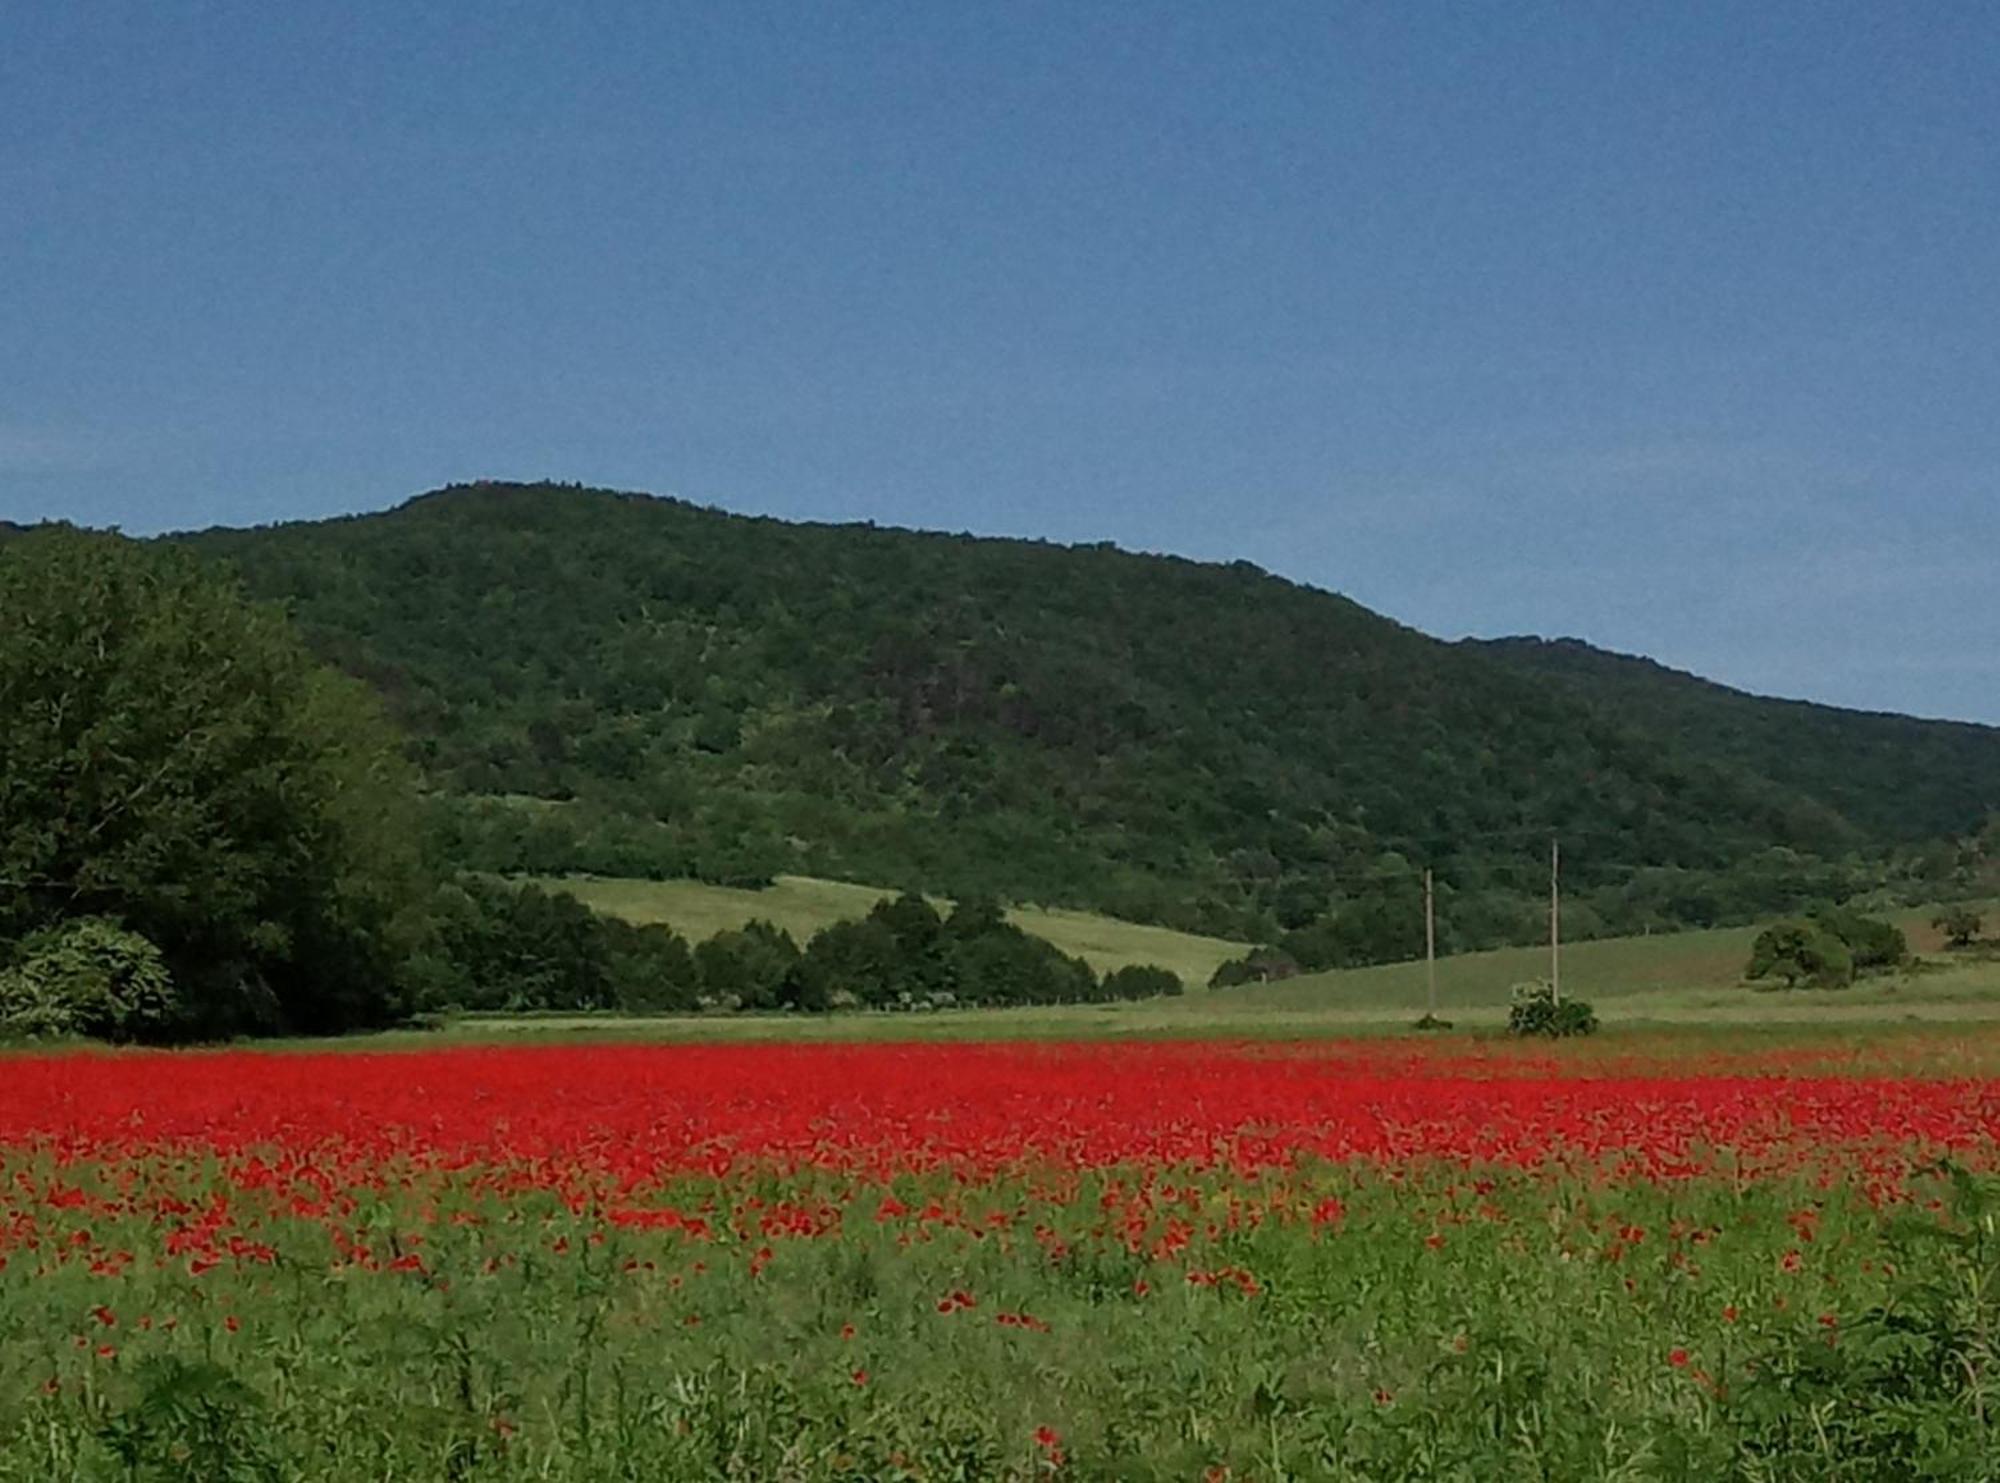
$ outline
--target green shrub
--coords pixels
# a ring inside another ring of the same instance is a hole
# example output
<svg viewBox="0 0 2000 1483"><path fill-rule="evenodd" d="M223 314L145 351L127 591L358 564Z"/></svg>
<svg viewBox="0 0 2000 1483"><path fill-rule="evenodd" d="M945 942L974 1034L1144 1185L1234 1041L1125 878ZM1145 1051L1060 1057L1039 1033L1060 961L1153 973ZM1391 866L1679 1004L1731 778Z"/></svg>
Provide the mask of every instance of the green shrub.
<svg viewBox="0 0 2000 1483"><path fill-rule="evenodd" d="M1513 989L1508 1028L1514 1035L1540 1035L1552 1038L1564 1038L1595 1033L1599 1026L1593 1007L1586 1001L1574 998L1558 1000L1551 985L1544 980L1516 985Z"/></svg>
<svg viewBox="0 0 2000 1483"><path fill-rule="evenodd" d="M75 918L32 934L18 948L13 965L0 975L0 1031L17 1036L84 1035L116 1041L160 1039L174 1023L177 1006L173 983L159 950L147 939L104 917Z"/></svg>
<svg viewBox="0 0 2000 1483"><path fill-rule="evenodd" d="M1776 975L1784 979L1788 988L1804 982L1823 988L1842 988L1852 982L1855 970L1853 955L1847 944L1812 920L1797 920L1774 924L1756 937L1744 976L1752 982Z"/></svg>
<svg viewBox="0 0 2000 1483"><path fill-rule="evenodd" d="M1894 967L1906 961L1909 955L1907 939L1904 933L1891 923L1847 909L1836 909L1819 913L1814 919L1821 929L1844 944L1852 956L1853 969L1857 973Z"/></svg>

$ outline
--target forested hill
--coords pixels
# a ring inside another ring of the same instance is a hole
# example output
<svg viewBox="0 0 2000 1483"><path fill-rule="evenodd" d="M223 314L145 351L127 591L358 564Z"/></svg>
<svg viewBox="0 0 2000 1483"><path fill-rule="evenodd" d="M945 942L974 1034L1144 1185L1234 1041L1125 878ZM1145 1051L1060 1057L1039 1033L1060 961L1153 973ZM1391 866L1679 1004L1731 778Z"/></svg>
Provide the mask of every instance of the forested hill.
<svg viewBox="0 0 2000 1483"><path fill-rule="evenodd" d="M1558 680L1590 703L1609 707L1631 724L1828 803L1864 831L1883 838L1916 841L1958 833L2000 806L2000 775L1994 764L2000 729L1967 723L1935 721L1754 696L1641 657L1608 652L1577 640L1515 637L1468 643L1536 675Z"/></svg>
<svg viewBox="0 0 2000 1483"><path fill-rule="evenodd" d="M565 487L480 484L439 490L388 514L182 538L239 568L254 594L287 601L318 650L381 689L443 793L460 858L485 866L759 879L779 870L1084 906L1238 936L1319 922L1407 947L1415 869L1434 863L1445 885L1447 941L1494 941L1536 931L1548 833L1564 835L1578 926L1715 919L1845 889L1884 843L1909 831L1893 799L1926 782L1920 760L1881 756L1861 790L1820 786L1840 765L1805 766L1816 731L1786 736L1789 771L1591 693L1588 677L1537 675L1511 655L1438 642L1337 597L1256 570L1086 547L743 518L675 501ZM1937 834L1978 826L1977 802L2000 797L2000 740L1974 731L1962 816L1926 815Z"/></svg>

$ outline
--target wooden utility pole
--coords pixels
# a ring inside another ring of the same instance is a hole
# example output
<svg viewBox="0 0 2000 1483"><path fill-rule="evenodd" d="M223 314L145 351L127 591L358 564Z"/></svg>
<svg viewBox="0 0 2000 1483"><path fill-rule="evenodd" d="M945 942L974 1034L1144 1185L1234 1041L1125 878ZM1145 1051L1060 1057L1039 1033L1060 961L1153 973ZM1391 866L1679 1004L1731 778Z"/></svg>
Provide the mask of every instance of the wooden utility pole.
<svg viewBox="0 0 2000 1483"><path fill-rule="evenodd" d="M1561 1001L1560 954L1560 856L1559 839L1551 838L1550 912L1549 923L1551 962L1551 987L1553 1001L1559 1005Z"/></svg>
<svg viewBox="0 0 2000 1483"><path fill-rule="evenodd" d="M1438 1007L1437 994L1433 874L1428 866L1424 873L1424 896L1427 978L1428 1016L1435 1019Z"/></svg>

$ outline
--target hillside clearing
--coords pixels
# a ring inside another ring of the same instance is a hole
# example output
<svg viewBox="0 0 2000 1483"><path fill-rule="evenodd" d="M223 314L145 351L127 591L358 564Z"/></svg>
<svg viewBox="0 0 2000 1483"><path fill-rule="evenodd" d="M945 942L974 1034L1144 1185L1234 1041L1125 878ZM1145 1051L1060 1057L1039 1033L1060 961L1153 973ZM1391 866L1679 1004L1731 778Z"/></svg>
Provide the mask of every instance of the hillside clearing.
<svg viewBox="0 0 2000 1483"><path fill-rule="evenodd" d="M696 942L760 918L784 929L802 945L816 932L837 921L858 918L895 893L889 889L786 874L763 890L726 887L688 880L660 881L579 876L537 878L535 883L547 889L565 891L599 911L638 924L664 923ZM1246 944L1129 922L1088 912L1030 906L1009 909L1006 916L1019 927L1084 960L1100 974L1133 964L1157 965L1176 973L1191 989L1205 986L1219 964L1246 952Z"/></svg>

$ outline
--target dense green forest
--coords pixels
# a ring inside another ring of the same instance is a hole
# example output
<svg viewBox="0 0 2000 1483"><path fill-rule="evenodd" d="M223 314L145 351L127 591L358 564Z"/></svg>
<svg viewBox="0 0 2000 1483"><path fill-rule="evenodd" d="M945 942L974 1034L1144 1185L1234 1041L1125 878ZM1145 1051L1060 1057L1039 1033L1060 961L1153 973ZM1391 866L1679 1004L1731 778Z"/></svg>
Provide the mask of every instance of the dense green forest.
<svg viewBox="0 0 2000 1483"><path fill-rule="evenodd" d="M923 1009L992 1004L1081 1003L1182 992L1169 970L1131 964L1105 976L1010 923L992 898L961 899L946 916L912 893L820 930L804 946L762 921L693 944L669 928L602 917L568 895L494 881L439 855L404 742L365 687L311 657L282 611L248 601L229 575L183 550L60 526L0 541L0 912L0 1039L82 1035L112 1040L175 1041L283 1031L343 1032L454 1010L750 1010Z"/></svg>
<svg viewBox="0 0 2000 1483"><path fill-rule="evenodd" d="M410 736L450 858L480 870L702 877L751 884L782 870L967 896L1081 906L1198 931L1271 940L1320 965L1406 955L1420 947L1419 872L1436 868L1446 949L1528 938L1542 930L1548 838L1561 835L1574 934L1745 919L1853 896L1936 897L1963 886L1978 857L1971 841L2000 797L2000 732L1768 702L1642 674L1591 651L1443 644L1340 598L1257 570L1085 547L739 517L673 500L552 485L479 485L442 489L386 514L178 538L291 610L314 651L372 686Z"/></svg>
<svg viewBox="0 0 2000 1483"><path fill-rule="evenodd" d="M1467 643L1536 675L1555 679L1584 701L1605 706L1648 733L1694 749L1827 803L1874 838L1914 842L1951 837L2000 806L2000 778L1995 766L1996 730L1987 727L1753 696L1640 657L1610 653L1575 640L1512 638Z"/></svg>

